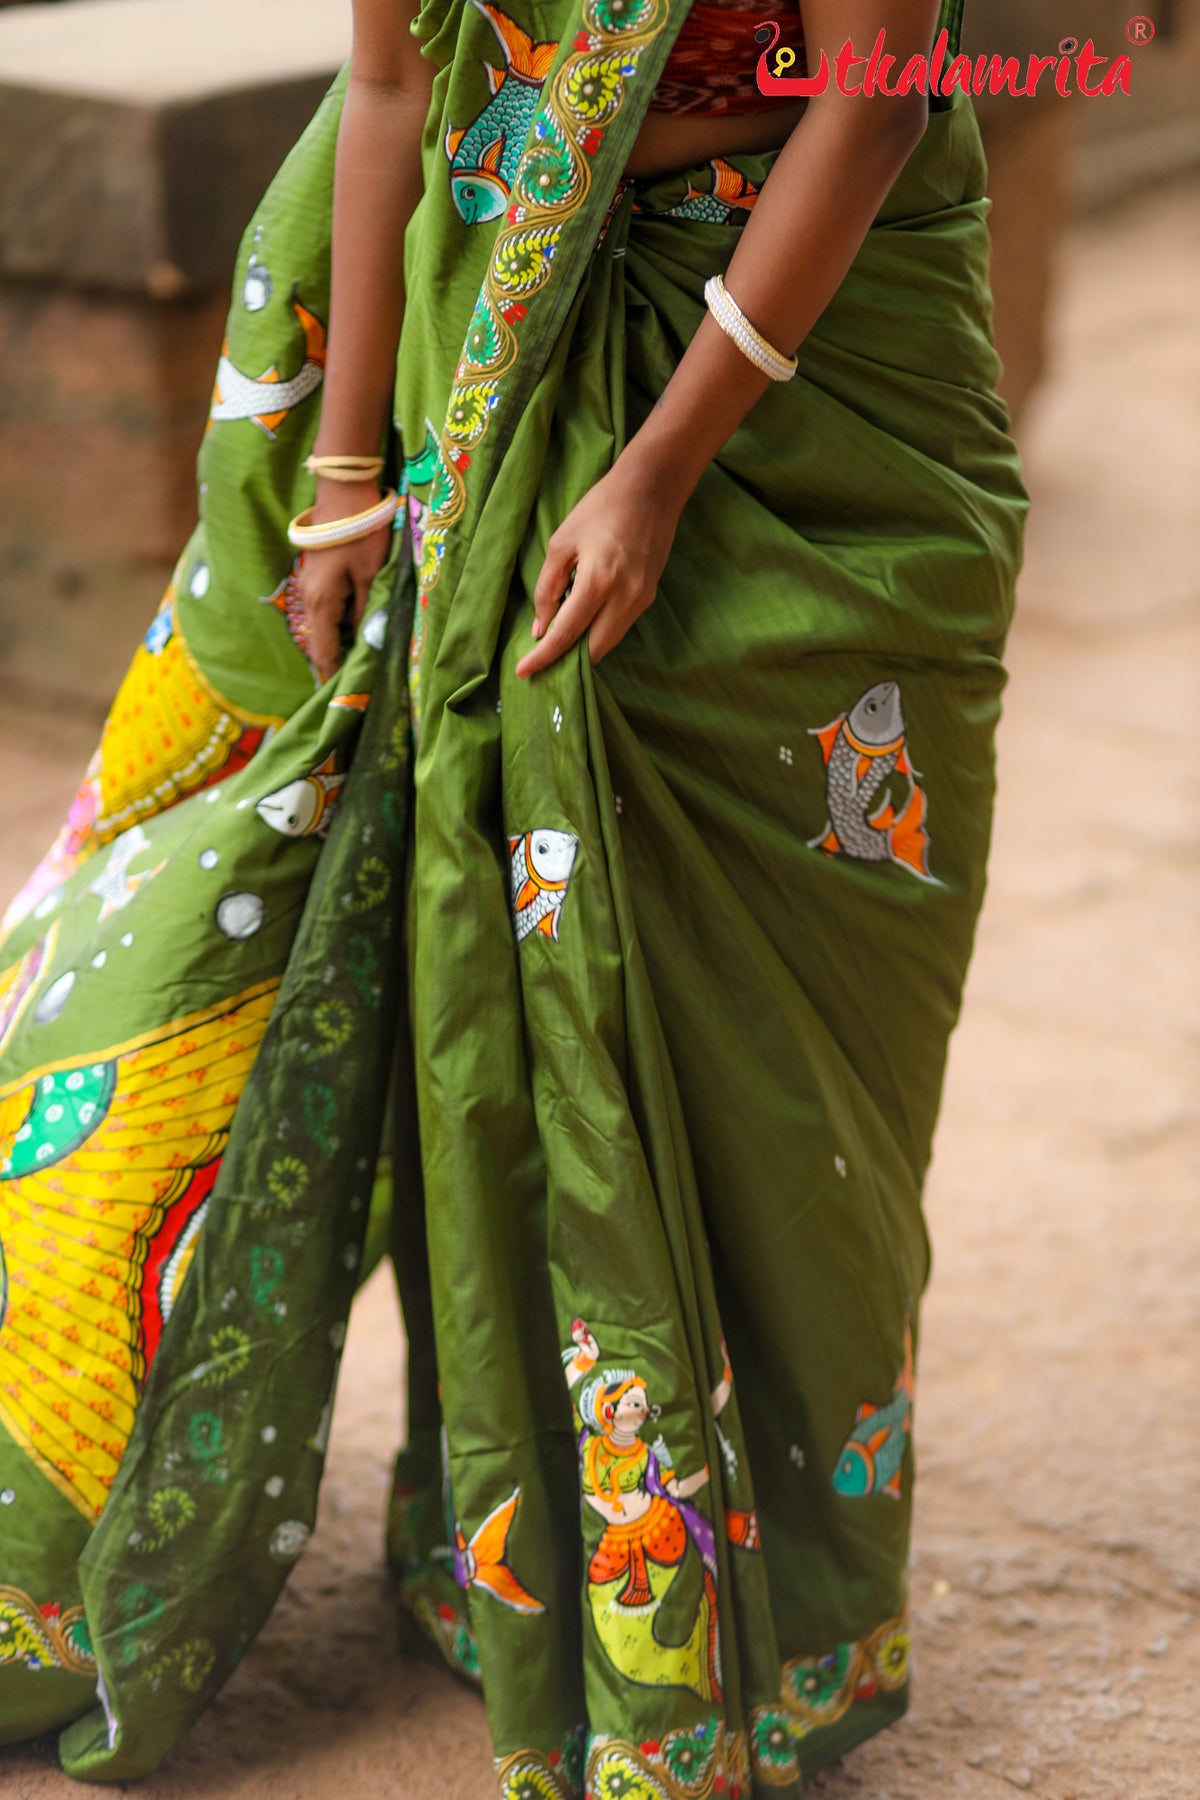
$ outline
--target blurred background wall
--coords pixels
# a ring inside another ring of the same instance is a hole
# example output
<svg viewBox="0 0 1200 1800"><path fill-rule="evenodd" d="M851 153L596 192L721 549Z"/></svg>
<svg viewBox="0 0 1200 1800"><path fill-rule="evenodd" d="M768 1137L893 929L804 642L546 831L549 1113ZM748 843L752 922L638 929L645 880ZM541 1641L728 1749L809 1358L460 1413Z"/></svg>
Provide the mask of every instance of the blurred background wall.
<svg viewBox="0 0 1200 1800"><path fill-rule="evenodd" d="M350 0L0 0L0 689L103 712L194 521L194 461L206 417L238 237L258 197L310 115L348 47ZM1064 37L1093 38L1101 55L1129 52L1135 63L1130 97L998 99L978 103L990 160L997 340L1005 366L1005 391L1020 433L1046 371L1058 249L1066 224L1083 213L1121 212L1138 194L1200 168L1200 6L1196 0L1148 0L1154 41L1129 45L1127 0L968 0L968 50L1052 54Z"/></svg>

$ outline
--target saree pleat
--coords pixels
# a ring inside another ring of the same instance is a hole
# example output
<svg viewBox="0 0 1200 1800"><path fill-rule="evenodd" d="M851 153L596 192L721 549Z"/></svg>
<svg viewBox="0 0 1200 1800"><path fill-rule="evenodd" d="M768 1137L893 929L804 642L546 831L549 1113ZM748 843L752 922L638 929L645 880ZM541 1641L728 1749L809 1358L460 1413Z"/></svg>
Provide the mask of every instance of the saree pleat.
<svg viewBox="0 0 1200 1800"><path fill-rule="evenodd" d="M549 536L644 421L704 314L703 281L727 265L775 151L630 182L623 160L683 12L656 0L474 8L427 0L415 27L437 69L423 147L427 188L408 229L391 455L405 503L365 621L335 682L314 692L284 526L302 504L322 378L332 160L344 73L247 228L200 471L201 522L133 666L65 831L11 913L0 973L0 1239L6 1256L0 1345L0 1739L60 1725L63 1766L82 1779L119 1780L155 1767L239 1662L312 1530L348 1309L386 1231L408 1334L408 1424L385 1523L404 1645L482 1688L505 1800L799 1793L802 1777L901 1714L908 1699L907 1571L920 1302L931 1268L921 1189L985 878L1006 636L1026 505L990 346L983 160L969 107L939 108L787 384L772 384L705 471L683 513L654 605L596 667L580 644L531 681L516 679Z"/></svg>

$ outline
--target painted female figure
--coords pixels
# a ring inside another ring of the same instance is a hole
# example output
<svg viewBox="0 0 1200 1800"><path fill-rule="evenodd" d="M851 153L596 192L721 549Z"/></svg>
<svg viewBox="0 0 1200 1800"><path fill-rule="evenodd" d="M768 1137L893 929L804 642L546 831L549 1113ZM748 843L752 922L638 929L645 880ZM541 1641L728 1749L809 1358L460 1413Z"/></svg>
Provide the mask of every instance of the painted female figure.
<svg viewBox="0 0 1200 1800"><path fill-rule="evenodd" d="M676 1475L662 1436L649 1448L640 1437L643 1427L653 1415L645 1379L628 1369L608 1369L592 1375L600 1353L596 1341L581 1320L573 1328L574 1349L564 1353L568 1386L578 1390L575 1413L578 1432L583 1498L606 1526L588 1565L588 1597L599 1638L612 1664L627 1678L646 1686L675 1685L688 1688L705 1701L720 1700L715 1549L711 1522L686 1502L709 1482L707 1466L684 1478ZM681 1575L690 1547L702 1564L701 1587L687 1640L678 1646L664 1643L654 1628L673 1586Z"/></svg>

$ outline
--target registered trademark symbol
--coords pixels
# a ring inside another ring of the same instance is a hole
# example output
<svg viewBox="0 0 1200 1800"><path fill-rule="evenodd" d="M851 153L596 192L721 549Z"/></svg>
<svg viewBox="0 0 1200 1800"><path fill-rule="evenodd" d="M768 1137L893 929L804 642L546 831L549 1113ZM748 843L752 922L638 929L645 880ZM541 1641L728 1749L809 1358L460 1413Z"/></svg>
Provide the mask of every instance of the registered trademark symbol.
<svg viewBox="0 0 1200 1800"><path fill-rule="evenodd" d="M1152 42L1156 34L1156 27L1153 20L1143 15L1135 15L1128 20L1126 27L1126 37L1131 44L1141 45Z"/></svg>

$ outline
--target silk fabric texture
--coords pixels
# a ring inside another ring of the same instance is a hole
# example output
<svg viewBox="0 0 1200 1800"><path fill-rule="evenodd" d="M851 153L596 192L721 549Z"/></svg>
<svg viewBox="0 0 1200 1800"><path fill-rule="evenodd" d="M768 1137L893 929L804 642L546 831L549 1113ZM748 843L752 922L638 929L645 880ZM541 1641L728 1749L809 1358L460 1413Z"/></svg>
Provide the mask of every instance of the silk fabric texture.
<svg viewBox="0 0 1200 1800"><path fill-rule="evenodd" d="M705 471L685 509L654 605L596 668L580 644L531 681L516 680L548 536L645 418L702 318L705 279L726 267L775 151L628 182L622 166L682 14L662 0L478 6L427 0L414 27L437 71L423 145L427 189L408 230L392 453L406 502L364 621L336 679L320 688L305 655L285 524L306 503L323 374L333 157L344 70L247 228L199 471L200 521L134 661L64 831L10 913L0 964L0 1736L59 1728L62 1764L79 1779L126 1780L159 1764L250 1646L312 1530L349 1306L386 1236L406 1313L408 1421L386 1525L405 1642L484 1690L502 1795L797 1793L803 1776L900 1715L908 1697L907 1578L920 1301L930 1269L920 1190L985 876L1003 662L1026 503L991 349L983 159L968 106L938 109L788 382L770 387Z"/></svg>

